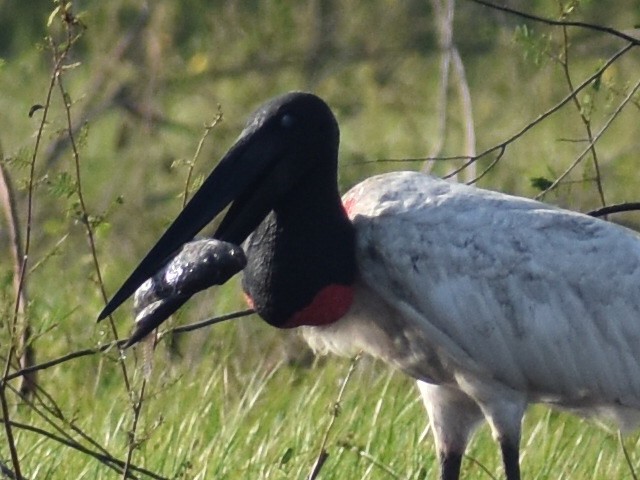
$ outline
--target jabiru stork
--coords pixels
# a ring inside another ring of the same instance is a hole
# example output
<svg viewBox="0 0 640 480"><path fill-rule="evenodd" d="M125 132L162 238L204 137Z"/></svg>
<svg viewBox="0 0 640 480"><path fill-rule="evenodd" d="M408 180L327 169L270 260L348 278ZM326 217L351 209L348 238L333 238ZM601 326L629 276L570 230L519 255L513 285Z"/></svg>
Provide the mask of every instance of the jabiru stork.
<svg viewBox="0 0 640 480"><path fill-rule="evenodd" d="M459 479L461 460L473 429L485 418L501 448L507 480L520 479L519 450L522 417L528 404L540 402L587 415L601 415L625 428L635 427L640 419L640 237L631 230L594 218L527 199L447 182L418 172L397 172L372 177L355 186L341 200L337 182L339 127L327 103L311 93L292 92L265 103L250 118L240 136L180 214L99 315L104 319L149 278L165 275L169 265L183 262L180 251L205 225L230 205L213 238L225 253L242 244L247 257L242 286L250 304L265 321L278 328L300 328L310 345L318 351L350 355L363 350L417 379L434 434L444 480ZM244 260L223 254L210 280L206 269L179 277L188 297L201 288L224 281L244 266ZM147 316L146 331L153 329L186 298L173 299L170 291L165 314Z"/></svg>

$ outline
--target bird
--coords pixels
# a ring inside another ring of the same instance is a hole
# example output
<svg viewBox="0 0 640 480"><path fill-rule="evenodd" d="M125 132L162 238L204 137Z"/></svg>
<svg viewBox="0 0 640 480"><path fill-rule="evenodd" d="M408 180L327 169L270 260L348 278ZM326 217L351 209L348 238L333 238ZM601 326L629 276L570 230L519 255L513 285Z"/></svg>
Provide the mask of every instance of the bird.
<svg viewBox="0 0 640 480"><path fill-rule="evenodd" d="M389 172L365 179L341 197L338 185L339 125L327 102L309 92L290 92L263 103L249 118L240 135L190 201L103 309L98 319L108 316L149 279L165 271L181 250L215 217L223 216L212 238L240 248L247 258L232 262L224 255L214 282L195 281L188 294L215 283L222 283L242 269L242 287L248 303L264 321L280 329L299 329L313 350L344 355L365 352L416 379L434 436L441 480L459 479L464 452L476 427L485 420L500 448L507 480L521 479L519 451L522 419L529 404L541 403L585 416L596 416L628 430L640 424L640 236L622 226L533 200L447 181L416 171ZM154 315L146 329L155 328L167 315ZM168 309L180 307L181 298Z"/></svg>

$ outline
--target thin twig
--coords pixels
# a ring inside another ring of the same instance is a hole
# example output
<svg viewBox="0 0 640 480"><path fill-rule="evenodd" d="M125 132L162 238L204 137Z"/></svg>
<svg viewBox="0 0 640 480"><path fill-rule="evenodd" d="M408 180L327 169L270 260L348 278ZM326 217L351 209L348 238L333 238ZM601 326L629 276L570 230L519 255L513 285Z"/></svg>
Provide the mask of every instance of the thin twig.
<svg viewBox="0 0 640 480"><path fill-rule="evenodd" d="M486 150L475 157L472 158L461 167L460 170L484 156L496 151L501 151L510 144L521 137L534 127L559 110L567 103L573 99L578 93L588 86L595 80L601 76L603 72L619 58L635 46L632 44L628 44L607 60L608 61L592 75L583 81L576 89L571 92L555 105L540 115L533 121L526 125L517 132L507 139L499 144ZM478 180L476 179L467 183L474 183Z"/></svg>
<svg viewBox="0 0 640 480"><path fill-rule="evenodd" d="M320 472L329 455L326 448L329 435L340 412L342 399L347 385L354 371L360 356L359 354L352 358L348 371L341 385L337 398L333 405L329 422L325 431L320 445L320 449L311 471L308 477L308 480L315 480Z"/></svg>
<svg viewBox="0 0 640 480"><path fill-rule="evenodd" d="M632 36L610 27L578 21L556 20L524 12L505 6L499 5L483 0L471 0L472 2L500 11L548 25L568 27L576 27L605 33L625 40L635 45L640 45L640 39L636 38Z"/></svg>
<svg viewBox="0 0 640 480"><path fill-rule="evenodd" d="M502 155L508 146L523 136L530 130L555 113L571 100L596 79L623 55L633 48L635 44L627 44L606 61L596 72L587 78L580 84L575 89L556 104L541 114L535 119L524 126L519 130L503 141L493 146L474 156L462 155L432 158L426 157L379 159L371 162L414 162L435 161L466 160L463 165L443 177L449 178L457 174L476 161L497 151ZM488 170L486 170L479 176L466 183L473 184L482 176L486 174ZM490 167L493 167L497 162L494 161Z"/></svg>
<svg viewBox="0 0 640 480"><path fill-rule="evenodd" d="M64 87L62 69L58 72L57 81L66 116L67 134L71 148L75 173L76 194L81 214L81 219L85 229L99 288L105 304L108 300L98 259L93 228L90 219L89 211L83 194L79 152L75 138L73 121L71 115L71 105L70 96ZM145 383L143 382L140 395L133 405L133 412L132 425L130 435L134 437L144 396L143 397ZM123 355L117 357L120 366L125 387L130 398L135 397ZM127 457L122 474L123 479L128 478L129 468L136 442L130 442L128 446ZM66 20L64 23L67 30L67 44L69 48L72 43L72 23ZM118 334L113 318L109 315L109 322L114 339L118 341Z"/></svg>
<svg viewBox="0 0 640 480"><path fill-rule="evenodd" d="M12 427L38 434L45 437L90 456L98 460L104 464L119 471L123 471L125 466L125 462L116 458L92 450L82 445L75 441L64 438L41 428L35 426L13 421L6 422L4 418L0 418L0 423L11 423ZM168 480L168 478L141 467L131 465L130 469L148 476L157 480ZM130 473L126 476L133 479L138 478Z"/></svg>
<svg viewBox="0 0 640 480"><path fill-rule="evenodd" d="M104 352L124 346L128 341L128 337L97 346L93 348L88 348L72 352L51 360L8 374L3 378L2 383L9 381L32 372L44 370L71 360ZM228 314L212 318L186 325L169 329L161 334L160 338L167 334L174 333L184 333L196 330L225 321L250 315L255 312L249 309Z"/></svg>
<svg viewBox="0 0 640 480"><path fill-rule="evenodd" d="M636 211L640 210L640 202L630 202L624 203L611 205L587 212L586 214L591 216L596 217L606 216L610 214L623 212Z"/></svg>
<svg viewBox="0 0 640 480"><path fill-rule="evenodd" d="M484 170L474 178L465 183L470 185L476 183L486 175L489 171L493 169L502 158L506 150L506 145L504 145L498 150L498 154L496 156Z"/></svg>
<svg viewBox="0 0 640 480"><path fill-rule="evenodd" d="M12 278L15 298L19 300L18 313L19 326L18 339L18 361L20 368L25 368L35 364L35 352L33 347L30 343L31 331L29 320L26 313L27 297L25 288L20 288L20 283L22 260L24 256L22 249L19 222L14 192L9 174L4 165L0 163L0 201L4 210L10 241L10 248L13 267L13 274ZM26 395L32 393L36 386L36 374L23 377L20 391Z"/></svg>
<svg viewBox="0 0 640 480"><path fill-rule="evenodd" d="M60 55L54 56L55 61L47 93L46 100L42 108L43 112L37 134L34 148L30 163L27 190L27 202L26 225L24 252L20 267L20 276L14 310L10 328L11 332L11 340L3 373L4 380L0 383L0 401L3 417L9 420L9 411L6 396L6 381L15 349L14 341L16 324L19 314L21 293L24 287L26 271L28 263L28 256L30 252L31 234L33 218L33 208L35 181L35 165L47 118L51 103L51 99L58 73L70 47L68 44L68 48L63 50ZM12 431L11 421L7 421L4 425L15 475L19 478L22 477L19 460Z"/></svg>
<svg viewBox="0 0 640 480"><path fill-rule="evenodd" d="M147 382L146 378L143 378L138 398L134 401L133 408L133 416L131 429L128 433L129 437L129 444L127 450L126 460L122 474L122 480L127 480L129 471L132 465L133 452L138 447L139 443L136 439L136 433L141 411L142 409Z"/></svg>
<svg viewBox="0 0 640 480"><path fill-rule="evenodd" d="M205 141L210 132L222 121L223 115L219 105L218 107L218 111L211 123L205 124L203 133L200 139L193 157L189 165L183 196L183 208L187 205L192 177L195 166Z"/></svg>
<svg viewBox="0 0 640 480"><path fill-rule="evenodd" d="M98 260L93 229L91 224L87 206L83 195L81 169L80 166L80 158L73 130L73 124L71 116L71 107L70 98L64 86L62 79L62 71L59 71L57 82L63 102L66 117L67 127L67 134L71 146L75 173L75 191L81 211L81 220L85 228L95 271L97 276L98 283L103 299L106 305L108 299L102 278L100 266ZM125 387L130 394L131 392L131 387L128 373L123 358L120 362ZM111 329L115 340L118 340L118 334L112 317L109 317Z"/></svg>
<svg viewBox="0 0 640 480"><path fill-rule="evenodd" d="M70 428L97 449L105 456L112 459L112 462L121 462L114 457L104 447L75 425L67 420L62 413L62 411L57 405L51 396L38 385L38 392L42 393L48 401L53 402L53 408L47 405L41 400L42 407L52 416L65 423L66 426ZM75 444L80 444L75 440L60 426L41 410L29 397L25 396L8 384L8 387L13 390L16 395L20 396L23 401L41 418L61 435ZM107 464L111 469L114 466ZM119 473L121 468L116 468Z"/></svg>
<svg viewBox="0 0 640 480"><path fill-rule="evenodd" d="M590 150L596 175L596 183L602 206L606 205L606 199L604 193L597 152L593 137L591 126L591 122L584 112L583 106L577 96L574 96L573 101L576 108L587 133L587 138L591 146ZM563 26L562 30L563 34L563 57L560 62L566 80L570 91L573 91L574 87L569 68L569 50L568 46L569 42L567 27Z"/></svg>
<svg viewBox="0 0 640 480"><path fill-rule="evenodd" d="M561 182L581 161L588 153L595 142L597 142L604 132L609 128L613 121L613 120L617 118L622 110L629 102L633 96L640 87L640 81L638 81L625 98L611 115L600 130L597 133L589 144L567 169L558 177L554 181L551 185L536 196L535 199L539 199L558 186Z"/></svg>
<svg viewBox="0 0 640 480"><path fill-rule="evenodd" d="M19 479L13 471L1 461L0 462L0 474L3 474L2 475L10 480L27 480L24 476Z"/></svg>

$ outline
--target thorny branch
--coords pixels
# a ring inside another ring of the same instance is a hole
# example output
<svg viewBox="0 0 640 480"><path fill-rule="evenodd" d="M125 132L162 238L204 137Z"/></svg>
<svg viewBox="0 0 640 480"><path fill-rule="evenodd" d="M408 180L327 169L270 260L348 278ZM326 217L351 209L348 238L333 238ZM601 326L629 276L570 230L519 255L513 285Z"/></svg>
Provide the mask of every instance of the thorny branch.
<svg viewBox="0 0 640 480"><path fill-rule="evenodd" d="M617 213L625 212L636 211L640 210L640 202L630 202L626 203L610 205L594 210L588 212L585 214L596 217L606 216L610 214Z"/></svg>

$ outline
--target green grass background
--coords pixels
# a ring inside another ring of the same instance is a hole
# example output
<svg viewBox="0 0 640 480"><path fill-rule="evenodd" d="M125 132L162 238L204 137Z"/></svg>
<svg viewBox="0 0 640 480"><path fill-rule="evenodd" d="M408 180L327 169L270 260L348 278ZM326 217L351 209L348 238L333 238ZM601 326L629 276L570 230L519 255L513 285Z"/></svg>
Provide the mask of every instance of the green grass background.
<svg viewBox="0 0 640 480"><path fill-rule="evenodd" d="M132 0L74 2L74 13L87 28L72 49L64 79L75 121L87 117L78 135L83 190L90 214L95 216L97 256L107 292L112 293L180 209L187 171L205 124L222 111L223 121L210 132L196 166L194 188L232 143L250 110L267 98L289 90L304 89L319 93L333 108L341 124L341 187L343 191L369 175L384 171L422 168L419 162L384 162L379 159L425 157L438 142L437 95L440 72L434 14L429 2L287 2L272 0L261 2L154 1L143 29L134 28L142 7ZM350 360L333 358L312 360L294 334L279 332L250 317L179 336L175 348L159 345L135 436L134 463L169 478L306 478L317 456ZM111 329L94 321L103 304L85 228L79 220L75 169L68 145L54 158L46 150L66 134L65 112L59 92L55 90L36 163L32 240L27 281L28 313L39 362L111 340ZM465 67L471 94L478 152L505 140L569 93L564 73L555 58L562 54L562 31L461 1L456 4L455 39ZM413 381L379 363L362 358L349 381L327 444L329 456L319 479L437 478L437 462L431 436L425 434L426 416ZM54 2L35 0L31 2L0 2L0 135L3 161L13 179L22 231L26 226L28 168L42 111L28 117L30 106L44 103L53 65L45 35L62 42L65 36L57 16L46 29ZM86 444L70 426L78 427L115 456L124 460L130 440L132 401L124 385L116 353L110 352L65 363L40 372L39 383L50 399L35 400L41 408L55 404L64 420L54 424ZM534 406L525 419L522 452L523 474L528 479L631 478L616 435L569 415ZM553 179L568 167L584 147L585 128L574 105L569 104L508 147L499 164L479 182L482 187L534 197L533 177ZM596 144L607 203L638 200L639 103L637 95ZM30 479L113 478L118 474L88 456L38 434L14 428L23 474ZM632 50L578 97L597 132L640 76L640 57ZM638 2L630 0L615 2L534 0L511 5L553 18L574 6L570 18L627 29L640 21ZM578 85L625 43L619 39L580 28L569 30L570 77ZM546 201L584 212L600 205L589 156ZM174 325L244 308L237 279L222 287L200 295L177 315ZM463 466L465 478L501 477L499 451L485 426L475 436ZM8 355L14 296L10 261L0 261L0 356ZM449 88L447 135L440 156L463 154L463 120L454 85ZM10 391L11 420L53 431L55 427ZM139 354L132 351L125 358L137 392L142 382ZM127 335L132 320L127 307L114 316L121 337ZM112 56L113 48L132 30L139 36L122 56ZM636 435L625 439L635 466L640 465ZM5 223L0 223L1 258L9 258ZM0 437L0 460L10 466L7 438ZM438 162L433 171L440 176L452 170L451 162ZM124 106L127 101L155 115L135 115ZM614 218L633 227L638 222L637 213ZM490 164L491 158L478 161L478 172ZM109 96L114 90L123 91L117 101Z"/></svg>

